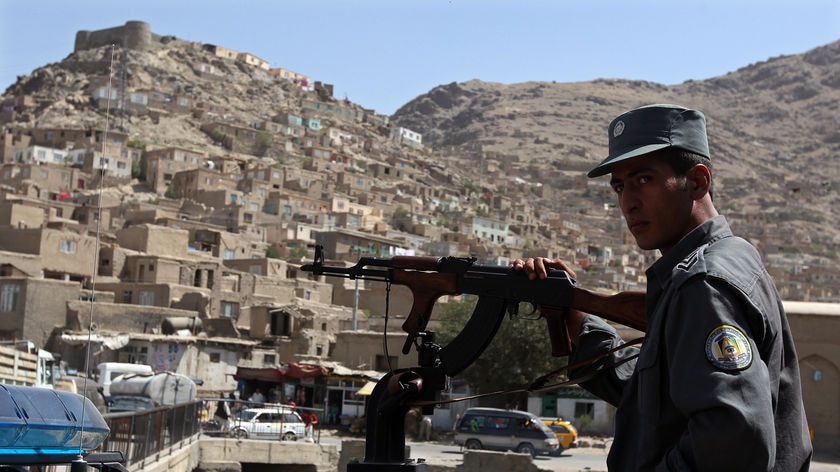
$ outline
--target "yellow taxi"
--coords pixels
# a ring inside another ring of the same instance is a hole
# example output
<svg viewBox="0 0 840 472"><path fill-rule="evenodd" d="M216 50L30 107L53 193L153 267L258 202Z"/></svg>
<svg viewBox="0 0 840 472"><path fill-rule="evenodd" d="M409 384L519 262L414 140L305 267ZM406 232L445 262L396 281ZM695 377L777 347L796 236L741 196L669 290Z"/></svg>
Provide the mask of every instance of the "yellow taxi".
<svg viewBox="0 0 840 472"><path fill-rule="evenodd" d="M575 427L568 421L564 420L561 418L540 418L543 423L551 428L551 429L555 434L560 446L554 454L558 455L564 450L574 446L578 437L578 433Z"/></svg>

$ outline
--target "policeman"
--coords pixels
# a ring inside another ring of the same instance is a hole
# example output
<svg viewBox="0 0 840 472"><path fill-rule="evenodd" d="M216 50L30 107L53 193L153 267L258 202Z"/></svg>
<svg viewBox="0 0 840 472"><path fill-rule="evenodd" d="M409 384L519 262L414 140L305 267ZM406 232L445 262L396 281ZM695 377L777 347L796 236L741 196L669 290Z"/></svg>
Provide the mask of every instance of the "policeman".
<svg viewBox="0 0 840 472"><path fill-rule="evenodd" d="M607 460L610 470L673 470L804 471L809 467L812 450L803 406L796 351L779 295L755 248L742 238L734 236L725 218L718 214L712 200L712 167L706 133L706 118L701 112L679 106L654 104L631 110L615 118L609 126L609 156L587 174L591 178L608 174L626 225L642 250L660 250L661 256L647 271L647 336L641 348L626 348L612 355L611 361L599 365L600 374L580 385L617 407L614 440ZM598 317L570 309L566 322L575 348L570 363L578 363L623 343L614 328ZM533 278L545 278L547 268L569 269L561 260L536 258L515 261L514 267L525 271ZM590 372L583 368L569 374L581 378ZM620 361L638 354L635 360L620 365Z"/></svg>

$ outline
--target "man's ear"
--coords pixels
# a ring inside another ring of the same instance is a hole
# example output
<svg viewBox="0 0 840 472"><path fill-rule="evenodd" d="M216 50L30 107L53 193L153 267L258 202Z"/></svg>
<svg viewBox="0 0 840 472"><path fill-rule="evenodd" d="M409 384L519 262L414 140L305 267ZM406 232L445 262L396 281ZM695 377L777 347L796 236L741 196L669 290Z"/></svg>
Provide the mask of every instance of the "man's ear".
<svg viewBox="0 0 840 472"><path fill-rule="evenodd" d="M700 164L696 164L686 172L687 184L687 189L692 192L692 194L695 199L699 199L708 194L711 188L712 180L711 173L707 166Z"/></svg>

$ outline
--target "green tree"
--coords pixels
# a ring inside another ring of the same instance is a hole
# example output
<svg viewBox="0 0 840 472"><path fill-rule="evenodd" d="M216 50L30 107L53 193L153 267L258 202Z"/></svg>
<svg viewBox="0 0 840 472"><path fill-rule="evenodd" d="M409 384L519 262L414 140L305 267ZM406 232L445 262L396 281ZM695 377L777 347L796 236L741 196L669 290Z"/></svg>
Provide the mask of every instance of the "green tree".
<svg viewBox="0 0 840 472"><path fill-rule="evenodd" d="M533 315L524 319L520 317L512 319L506 315L497 333L481 356L462 372L458 376L471 384L478 393L488 393L526 386L535 379L564 365L565 359L551 357L551 350L545 321ZM447 304L443 311L437 338L442 346L448 345L462 329L473 313L477 300L474 296L465 296L464 300ZM527 402L527 393L514 393L484 398L481 403L489 406L526 408Z"/></svg>
<svg viewBox="0 0 840 472"><path fill-rule="evenodd" d="M272 145L272 135L268 132L264 131L260 131L256 136L255 145L255 155L260 156L264 156L268 150Z"/></svg>
<svg viewBox="0 0 840 472"><path fill-rule="evenodd" d="M272 245L266 248L266 257L268 258L279 259L280 257L280 251L276 246Z"/></svg>
<svg viewBox="0 0 840 472"><path fill-rule="evenodd" d="M308 251L305 245L290 245L288 249L290 259L298 259L309 256Z"/></svg>

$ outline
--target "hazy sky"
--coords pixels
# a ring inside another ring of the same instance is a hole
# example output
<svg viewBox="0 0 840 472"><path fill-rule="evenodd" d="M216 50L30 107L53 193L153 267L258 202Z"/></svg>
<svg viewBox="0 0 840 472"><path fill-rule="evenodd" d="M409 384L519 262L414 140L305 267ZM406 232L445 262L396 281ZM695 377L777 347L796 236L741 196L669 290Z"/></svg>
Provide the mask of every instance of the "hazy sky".
<svg viewBox="0 0 840 472"><path fill-rule="evenodd" d="M62 60L72 53L76 32L122 26L128 21L148 21L154 33L218 45L256 55L275 67L284 67L334 85L335 96L390 115L408 101L438 85L475 79L505 83L533 81L579 82L602 78L642 79L669 85L717 76L777 56L801 53L840 40L840 0L331 0L228 0L0 0L0 91L40 66Z"/></svg>

